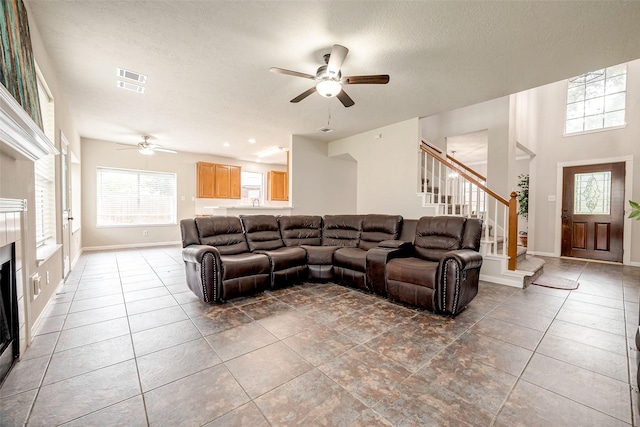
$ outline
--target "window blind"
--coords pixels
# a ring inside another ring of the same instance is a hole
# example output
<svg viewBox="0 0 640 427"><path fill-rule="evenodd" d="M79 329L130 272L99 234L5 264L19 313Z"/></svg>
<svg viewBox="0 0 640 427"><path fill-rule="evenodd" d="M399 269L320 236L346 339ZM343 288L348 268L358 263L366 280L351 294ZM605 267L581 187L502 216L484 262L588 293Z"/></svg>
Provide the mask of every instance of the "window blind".
<svg viewBox="0 0 640 427"><path fill-rule="evenodd" d="M159 172L118 169L98 167L97 172L97 226L170 225L177 223L177 207L176 174Z"/></svg>

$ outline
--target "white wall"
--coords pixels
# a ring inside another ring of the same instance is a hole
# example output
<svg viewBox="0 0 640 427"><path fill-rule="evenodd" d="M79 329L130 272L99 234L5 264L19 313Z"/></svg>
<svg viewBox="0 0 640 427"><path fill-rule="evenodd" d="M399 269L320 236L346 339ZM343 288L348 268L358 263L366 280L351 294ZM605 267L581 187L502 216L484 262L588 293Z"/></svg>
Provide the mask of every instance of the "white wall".
<svg viewBox="0 0 640 427"><path fill-rule="evenodd" d="M263 173L265 177L268 170L286 170L286 166L273 164L249 162L204 154L186 153L171 154L159 152L150 156L142 155L135 150L119 150L125 147L116 143L82 138L82 201L83 205L82 216L83 238L82 243L84 249L138 245L150 245L162 243L176 243L181 241L181 234L179 224L164 226L118 227L96 228L96 187L97 166L177 173L178 209L177 220L193 217L202 206L211 205L239 205L239 200L207 199L196 199L196 162L201 161L241 166L243 170ZM143 235L143 230L148 231L147 236Z"/></svg>
<svg viewBox="0 0 640 427"><path fill-rule="evenodd" d="M418 182L419 119L415 118L406 121L372 130L358 135L330 142L328 152L329 156L350 155L357 163L357 213L362 214L374 213L387 214L399 214L407 218L418 218L425 214L421 204L421 199L417 196Z"/></svg>
<svg viewBox="0 0 640 427"><path fill-rule="evenodd" d="M290 158L292 172L290 177L293 214L300 215L352 214L357 212L356 200L357 190L357 164L353 159L347 156L341 158L328 156L328 143L293 134L292 138Z"/></svg>
<svg viewBox="0 0 640 427"><path fill-rule="evenodd" d="M566 80L517 94L519 109L517 123L526 120L527 124L522 131L517 132L522 143L530 147L535 147L536 157L531 164L530 206L535 206L534 217L529 219L535 221L534 251L538 253L553 254L561 237L557 229L561 196L557 191L558 187L557 170L559 164L573 162L589 164L602 159L621 158L633 155L632 165L633 171L626 181L634 183L632 193L625 194L625 200L640 200L640 60L628 63L627 76L626 127L619 129L602 131L563 137L566 100ZM640 266L640 222L626 220L625 233L630 242L630 261ZM548 201L549 196L555 196L556 202Z"/></svg>

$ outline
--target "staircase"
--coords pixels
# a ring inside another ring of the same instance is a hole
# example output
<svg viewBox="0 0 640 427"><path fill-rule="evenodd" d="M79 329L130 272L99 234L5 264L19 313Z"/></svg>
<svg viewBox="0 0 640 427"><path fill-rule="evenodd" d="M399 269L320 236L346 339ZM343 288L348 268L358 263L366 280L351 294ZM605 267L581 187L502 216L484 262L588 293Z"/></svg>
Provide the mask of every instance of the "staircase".
<svg viewBox="0 0 640 427"><path fill-rule="evenodd" d="M485 186L486 178L472 169L423 140L421 146L422 155L420 169L421 180L419 194L422 198L422 206L427 209L431 215L451 215L482 218L484 224L480 252L483 256L483 264L480 274L481 280L522 288L526 288L543 273L544 260L526 254L526 247L517 246L517 208L516 194L512 193L508 201Z"/></svg>

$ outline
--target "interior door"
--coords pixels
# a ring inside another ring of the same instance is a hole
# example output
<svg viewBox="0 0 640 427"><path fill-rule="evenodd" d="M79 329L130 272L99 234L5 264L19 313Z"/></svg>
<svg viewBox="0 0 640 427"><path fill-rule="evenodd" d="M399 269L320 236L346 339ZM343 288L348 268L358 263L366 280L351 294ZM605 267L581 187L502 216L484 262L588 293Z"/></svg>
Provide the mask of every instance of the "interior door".
<svg viewBox="0 0 640 427"><path fill-rule="evenodd" d="M563 168L562 229L562 242L561 255L571 257L618 262L622 262L623 258L624 189L625 162Z"/></svg>

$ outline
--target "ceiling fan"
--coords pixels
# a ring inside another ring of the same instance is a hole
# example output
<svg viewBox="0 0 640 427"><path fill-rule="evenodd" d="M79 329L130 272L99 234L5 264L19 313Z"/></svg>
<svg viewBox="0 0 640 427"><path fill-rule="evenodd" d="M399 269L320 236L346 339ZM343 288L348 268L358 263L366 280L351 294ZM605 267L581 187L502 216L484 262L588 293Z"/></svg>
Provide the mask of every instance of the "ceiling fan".
<svg viewBox="0 0 640 427"><path fill-rule="evenodd" d="M337 97L345 107L350 107L356 103L347 95L342 86L352 84L387 84L389 81L389 75L371 75L342 77L341 71L341 67L348 52L348 48L335 44L330 53L324 55L325 65L320 66L317 70L315 76L307 74L275 67L270 68L270 72L305 78L316 81L316 85L291 100L292 103L297 103L313 93L317 92L321 95L328 98Z"/></svg>
<svg viewBox="0 0 640 427"><path fill-rule="evenodd" d="M151 155L155 152L163 152L175 154L177 153L177 151L161 148L161 146L157 144L150 143L148 142L149 136L142 136L143 141L138 143L136 147L124 148L118 150L137 149L142 154L147 155Z"/></svg>

